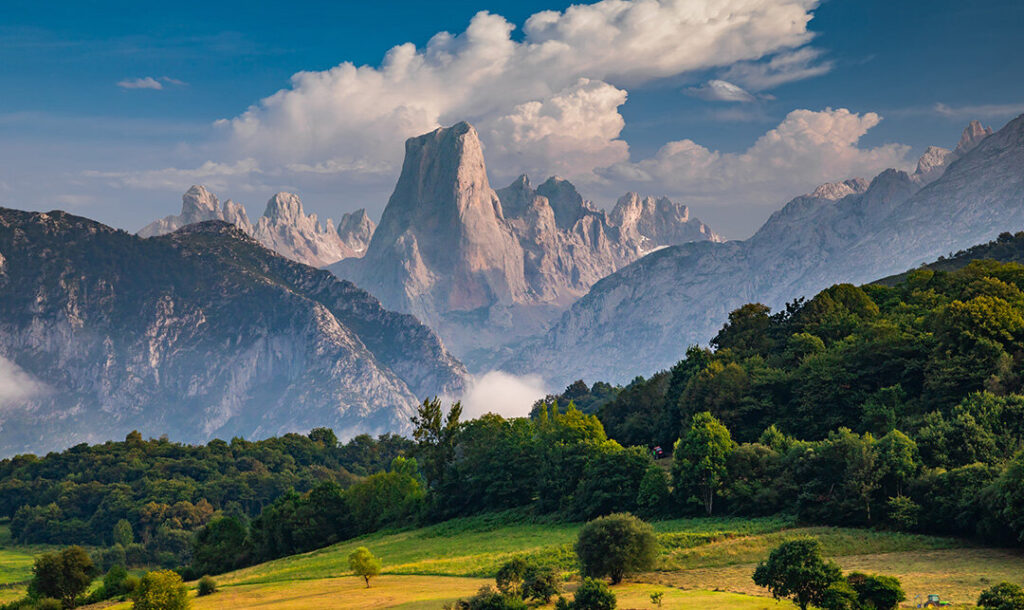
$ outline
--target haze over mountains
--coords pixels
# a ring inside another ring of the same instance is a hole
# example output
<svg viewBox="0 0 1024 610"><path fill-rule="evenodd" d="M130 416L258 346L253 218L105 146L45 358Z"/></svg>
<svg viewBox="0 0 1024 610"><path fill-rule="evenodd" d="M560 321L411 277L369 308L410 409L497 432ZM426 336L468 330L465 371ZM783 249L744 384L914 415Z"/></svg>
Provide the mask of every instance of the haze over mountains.
<svg viewBox="0 0 1024 610"><path fill-rule="evenodd" d="M387 311L370 294L325 272L285 259L260 245L238 228L221 221L194 223L167 235L144 239L65 212L35 213L0 208L0 354L4 365L35 385L32 392L0 410L0 454L54 448L121 437L135 428L148 435L168 434L186 442L245 435L248 439L330 425L341 435L407 430L415 405L426 395L462 393L468 376L463 366L446 351L434 333L411 316Z"/></svg>
<svg viewBox="0 0 1024 610"><path fill-rule="evenodd" d="M521 348L505 365L513 371L545 371L552 383L559 384L579 378L625 382L633 376L663 369L680 359L688 345L706 343L725 322L730 311L748 302L761 302L777 310L787 302L839 282L862 283L896 273L954 251L990 240L1001 232L1019 230L1024 224L1024 115L1012 121L995 133L972 121L954 151L930 148L912 174L890 168L870 181L855 180L823 185L808 195L795 198L775 213L751 239L724 243L694 243L667 248L643 258L595 284L545 336Z"/></svg>

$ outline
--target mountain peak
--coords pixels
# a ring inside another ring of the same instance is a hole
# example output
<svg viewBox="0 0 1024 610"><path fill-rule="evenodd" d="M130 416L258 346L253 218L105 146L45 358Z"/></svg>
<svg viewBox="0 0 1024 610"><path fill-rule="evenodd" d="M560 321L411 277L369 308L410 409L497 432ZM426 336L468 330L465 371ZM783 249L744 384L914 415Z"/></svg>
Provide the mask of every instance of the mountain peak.
<svg viewBox="0 0 1024 610"><path fill-rule="evenodd" d="M198 222L211 219L216 217L219 211L220 206L218 198L214 195L202 185L193 185L182 195L182 209L181 214L186 223Z"/></svg>
<svg viewBox="0 0 1024 610"><path fill-rule="evenodd" d="M294 194L286 192L279 192L269 199L264 212L263 216L273 220L293 224L303 217L304 213L302 203L298 196Z"/></svg>
<svg viewBox="0 0 1024 610"><path fill-rule="evenodd" d="M979 120L972 120L963 131L957 146L953 152L958 156L962 156L978 145L982 140L993 133L992 127L984 127Z"/></svg>

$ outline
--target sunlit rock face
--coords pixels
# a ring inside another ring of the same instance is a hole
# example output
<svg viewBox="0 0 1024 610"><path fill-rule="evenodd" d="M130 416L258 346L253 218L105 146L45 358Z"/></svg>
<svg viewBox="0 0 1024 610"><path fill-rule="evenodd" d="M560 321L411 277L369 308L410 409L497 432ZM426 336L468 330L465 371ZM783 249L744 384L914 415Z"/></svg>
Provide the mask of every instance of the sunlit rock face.
<svg viewBox="0 0 1024 610"><path fill-rule="evenodd" d="M211 220L221 220L234 225L243 232L255 238L265 246L290 259L316 267L326 266L344 258L361 256L373 230L373 224L362 210L352 215L346 214L342 224L346 226L346 237L342 237L331 219L321 223L316 214L306 214L298 196L290 193L277 193L268 201L263 214L254 225L249 219L244 206L229 199L222 206L217 197L202 186L193 186L183 195L181 213L163 218L148 225L137 233L143 238L166 234L191 224Z"/></svg>
<svg viewBox="0 0 1024 610"><path fill-rule="evenodd" d="M618 215L613 218L584 199L570 182L552 177L534 189L526 175L497 192L490 187L479 137L472 125L461 123L408 140L402 173L363 258L345 259L329 269L376 294L387 306L414 314L437 331L449 346L473 368L484 370L520 339L545 331L569 305L586 292L594 282L659 246L697 239L718 239L706 225L690 217L686 207L669 201L629 196L615 208Z"/></svg>

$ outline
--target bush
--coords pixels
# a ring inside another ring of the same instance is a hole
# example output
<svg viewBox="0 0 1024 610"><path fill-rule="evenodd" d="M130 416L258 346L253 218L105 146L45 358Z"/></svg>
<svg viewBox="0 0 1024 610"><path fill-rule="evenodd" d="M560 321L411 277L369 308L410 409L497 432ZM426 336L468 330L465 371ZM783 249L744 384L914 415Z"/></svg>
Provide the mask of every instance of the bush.
<svg viewBox="0 0 1024 610"><path fill-rule="evenodd" d="M210 575L205 575L199 579L197 587L197 595L201 597L213 594L217 591L217 586L215 581Z"/></svg>
<svg viewBox="0 0 1024 610"><path fill-rule="evenodd" d="M190 606L186 588L180 576L176 572L169 570L147 572L142 578L132 596L134 610L184 610Z"/></svg>
<svg viewBox="0 0 1024 610"><path fill-rule="evenodd" d="M524 599L530 599L547 604L553 596L557 595L561 589L555 570L550 567L530 566L526 572L523 584L523 595Z"/></svg>
<svg viewBox="0 0 1024 610"><path fill-rule="evenodd" d="M130 593L130 591L127 587L128 574L126 568L122 565L114 565L103 578L103 599L106 599Z"/></svg>
<svg viewBox="0 0 1024 610"><path fill-rule="evenodd" d="M650 525L627 513L619 513L596 519L588 523L581 528L575 548L583 575L592 578L610 577L613 584L619 583L625 575L649 569L653 566L657 552L657 541Z"/></svg>
<svg viewBox="0 0 1024 610"><path fill-rule="evenodd" d="M32 606L32 610L63 610L64 607L60 600L52 598L42 598L34 603Z"/></svg>
<svg viewBox="0 0 1024 610"><path fill-rule="evenodd" d="M871 575L855 572L848 575L846 579L856 593L861 605L878 610L894 610L906 597L898 579L890 576Z"/></svg>
<svg viewBox="0 0 1024 610"><path fill-rule="evenodd" d="M528 562L520 558L515 558L502 566L498 571L496 577L496 583L499 591L505 595L534 600L546 603L555 595L559 593L560 589L557 577L553 568L549 567L542 567Z"/></svg>
<svg viewBox="0 0 1024 610"><path fill-rule="evenodd" d="M591 578L585 578L577 590L572 605L572 610L612 610L616 608L617 602L616 597L605 582Z"/></svg>
<svg viewBox="0 0 1024 610"><path fill-rule="evenodd" d="M467 600L460 600L453 605L454 610L526 610L528 605L520 598L502 593L490 586L485 586L480 589L476 595Z"/></svg>
<svg viewBox="0 0 1024 610"><path fill-rule="evenodd" d="M1024 610L1024 589L1015 584L1007 582L1003 582L982 592L978 599L977 606L986 610Z"/></svg>

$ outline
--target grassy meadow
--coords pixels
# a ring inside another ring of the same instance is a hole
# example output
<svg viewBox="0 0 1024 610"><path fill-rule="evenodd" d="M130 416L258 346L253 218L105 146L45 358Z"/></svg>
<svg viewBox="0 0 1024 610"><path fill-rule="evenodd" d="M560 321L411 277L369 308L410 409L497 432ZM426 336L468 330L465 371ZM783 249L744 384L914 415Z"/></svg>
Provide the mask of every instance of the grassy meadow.
<svg viewBox="0 0 1024 610"><path fill-rule="evenodd" d="M216 577L223 590L208 598L196 598L195 608L249 607L304 608L439 608L447 601L468 596L490 581L499 566L516 555L558 567L570 581L567 587L571 592L576 565L572 547L579 524L533 522L515 511L449 521L424 528L376 533L309 553L276 560ZM821 541L824 554L846 569L891 574L901 578L911 606L915 596L936 593L953 602L972 603L981 590L1000 580L1024 581L1024 552L978 547L959 539L876 531L827 527L801 527L788 518L771 517L760 519L678 519L654 523L662 548L657 568L615 588L622 608L651 608L650 592L665 591L665 608L732 608L741 609L793 608L788 602L776 602L750 581L755 564L781 542L795 536L811 536ZM384 561L384 572L368 591L348 570L347 555L358 546L366 546Z"/></svg>
<svg viewBox="0 0 1024 610"><path fill-rule="evenodd" d="M35 555L51 548L43 545L25 546L17 546L12 544L10 535L9 524L0 521L0 604L10 602L24 596L28 582L32 576L32 568Z"/></svg>
<svg viewBox="0 0 1024 610"><path fill-rule="evenodd" d="M212 596L192 599L194 608L372 608L439 609L445 603L474 594L480 587L491 583L498 566L517 555L557 567L565 575L569 594L575 586L575 558L572 547L580 524L537 521L520 512L511 511L454 520L422 528L379 532L305 554L283 558L215 577L221 590ZM751 610L795 608L792 604L773 600L750 580L755 564L781 542L795 536L812 536L821 542L824 555L838 562L844 569L890 574L899 577L908 596L907 606L913 606L915 596L934 593L959 604L972 604L981 590L1003 580L1024 583L1024 551L986 548L958 539L832 527L803 527L784 517L747 519L727 518L677 519L653 523L662 548L656 570L638 576L614 588L621 608L651 608L650 593L664 591L663 608L693 608ZM0 526L0 604L23 596L34 556L47 548L11 546L6 524ZM347 555L358 546L366 546L384 561L384 571L368 588L348 571ZM127 610L130 602L96 607Z"/></svg>

